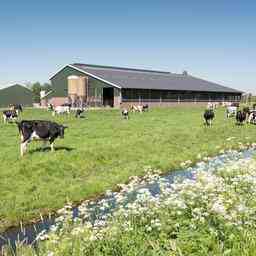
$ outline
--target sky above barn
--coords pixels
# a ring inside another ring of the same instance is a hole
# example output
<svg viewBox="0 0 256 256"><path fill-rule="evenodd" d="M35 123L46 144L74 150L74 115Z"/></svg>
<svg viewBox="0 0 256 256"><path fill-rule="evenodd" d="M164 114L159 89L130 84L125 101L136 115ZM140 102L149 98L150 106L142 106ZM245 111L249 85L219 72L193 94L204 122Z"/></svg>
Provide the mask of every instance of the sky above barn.
<svg viewBox="0 0 256 256"><path fill-rule="evenodd" d="M187 1L172 1L168 0L148 1L112 1L86 1L82 0L72 1L49 0L39 1L26 0L26 1L13 0L1 2L0 15L0 88L14 82L48 82L50 76L66 64L78 62L83 63L152 69L169 71L179 73L186 69L191 74L220 84L256 94L256 35L254 27L256 23L256 2L251 0L237 1L224 0L208 1L203 0Z"/></svg>

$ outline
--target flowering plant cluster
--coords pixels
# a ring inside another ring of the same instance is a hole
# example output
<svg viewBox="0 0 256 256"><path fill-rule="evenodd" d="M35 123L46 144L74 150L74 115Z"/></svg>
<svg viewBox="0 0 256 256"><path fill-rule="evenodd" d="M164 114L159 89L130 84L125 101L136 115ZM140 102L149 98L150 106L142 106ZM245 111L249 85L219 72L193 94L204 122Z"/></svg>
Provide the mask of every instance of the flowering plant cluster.
<svg viewBox="0 0 256 256"><path fill-rule="evenodd" d="M120 184L121 193L113 193L109 191L105 194L114 196L118 205L118 210L111 214L107 210L112 207L106 199L101 205L102 209L105 213L93 223L89 220L91 216L88 206L91 202L85 202L80 208L81 216L74 220L68 204L62 211L62 217L49 234L41 234L38 238L45 241L40 243L37 251L44 255L52 256L67 255L255 255L256 245L256 160L250 159L241 159L225 167L207 173L203 170L193 173L193 179L177 180L168 185L158 173L151 173L144 179L148 182L158 181L161 192L154 196L147 188L140 188L133 203L124 204L126 198L124 194L131 190L142 180L134 176L128 185ZM34 255L35 251L29 247L21 246L17 250L23 255Z"/></svg>

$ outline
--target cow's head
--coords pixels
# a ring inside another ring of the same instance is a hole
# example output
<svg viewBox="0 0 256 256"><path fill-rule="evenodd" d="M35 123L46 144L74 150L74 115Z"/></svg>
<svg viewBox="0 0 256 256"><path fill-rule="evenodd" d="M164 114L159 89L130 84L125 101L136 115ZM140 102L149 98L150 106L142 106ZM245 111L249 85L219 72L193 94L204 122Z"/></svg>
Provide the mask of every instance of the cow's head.
<svg viewBox="0 0 256 256"><path fill-rule="evenodd" d="M69 127L65 125L60 125L59 128L59 136L60 138L64 138L64 130Z"/></svg>

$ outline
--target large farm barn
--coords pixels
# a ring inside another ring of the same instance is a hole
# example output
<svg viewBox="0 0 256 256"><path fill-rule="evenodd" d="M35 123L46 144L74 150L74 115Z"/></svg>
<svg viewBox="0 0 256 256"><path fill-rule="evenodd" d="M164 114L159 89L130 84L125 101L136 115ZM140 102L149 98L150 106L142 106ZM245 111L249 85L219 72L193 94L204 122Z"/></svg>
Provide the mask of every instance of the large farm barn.
<svg viewBox="0 0 256 256"><path fill-rule="evenodd" d="M53 88L53 92L51 102L55 105L59 105L68 102L74 105L80 105L84 103L91 106L102 106L119 107L121 102L123 105L130 104L147 104L157 106L169 106L179 104L201 104L207 102L240 101L242 93L240 91L198 78L192 76L185 72L182 74L176 74L168 72L160 71L104 66L84 64L71 64L66 66L50 78Z"/></svg>
<svg viewBox="0 0 256 256"><path fill-rule="evenodd" d="M19 84L15 84L13 85L12 85L2 89L0 89L0 107L6 107L10 105L11 104L20 104L24 106L32 106L33 102L33 92L24 86Z"/></svg>

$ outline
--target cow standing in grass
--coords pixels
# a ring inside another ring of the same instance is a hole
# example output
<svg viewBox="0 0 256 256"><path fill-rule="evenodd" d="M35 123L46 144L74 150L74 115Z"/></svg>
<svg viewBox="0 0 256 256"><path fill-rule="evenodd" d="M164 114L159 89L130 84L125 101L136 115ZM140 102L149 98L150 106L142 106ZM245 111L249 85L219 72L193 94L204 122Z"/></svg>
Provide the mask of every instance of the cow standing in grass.
<svg viewBox="0 0 256 256"><path fill-rule="evenodd" d="M122 110L121 114L124 119L128 120L129 118L129 113L128 108L127 110L126 108Z"/></svg>
<svg viewBox="0 0 256 256"><path fill-rule="evenodd" d="M21 139L20 152L22 157L24 155L27 149L27 144L34 140L39 140L45 142L43 143L49 142L51 147L51 151L54 151L54 142L58 137L63 138L64 138L64 131L67 127L63 125L60 125L54 122L49 121L37 120L24 120L20 122L16 122L18 127Z"/></svg>
<svg viewBox="0 0 256 256"><path fill-rule="evenodd" d="M71 110L70 106L58 106L56 107L55 107L52 113L52 116L63 114L70 114L70 110Z"/></svg>
<svg viewBox="0 0 256 256"><path fill-rule="evenodd" d="M148 112L149 110L149 105L147 104L143 105L142 108L143 112Z"/></svg>
<svg viewBox="0 0 256 256"><path fill-rule="evenodd" d="M77 109L75 113L75 117L78 118L83 118L82 114L84 111L84 109Z"/></svg>
<svg viewBox="0 0 256 256"><path fill-rule="evenodd" d="M10 122L12 121L16 121L18 117L19 113L17 110L4 110L3 113L3 119L4 123Z"/></svg>
<svg viewBox="0 0 256 256"><path fill-rule="evenodd" d="M214 111L211 109L206 109L203 116L205 121L205 125L210 126L212 126L212 122L215 116Z"/></svg>
<svg viewBox="0 0 256 256"><path fill-rule="evenodd" d="M252 111L249 115L248 119L248 123L252 124L256 124L256 111Z"/></svg>
<svg viewBox="0 0 256 256"><path fill-rule="evenodd" d="M236 115L236 119L237 125L243 125L246 120L247 115L248 114L244 111L239 110Z"/></svg>

